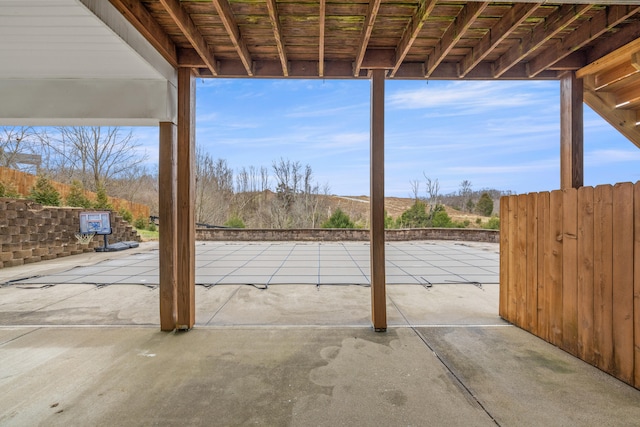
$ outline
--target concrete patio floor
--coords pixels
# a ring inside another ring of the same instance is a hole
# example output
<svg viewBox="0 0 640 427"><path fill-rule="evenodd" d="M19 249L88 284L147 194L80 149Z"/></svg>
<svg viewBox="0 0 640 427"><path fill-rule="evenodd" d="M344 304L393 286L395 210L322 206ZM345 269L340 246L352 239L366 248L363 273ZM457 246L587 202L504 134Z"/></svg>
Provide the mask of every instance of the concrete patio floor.
<svg viewBox="0 0 640 427"><path fill-rule="evenodd" d="M319 244L258 244L246 247L236 243L198 245L198 277L203 286L196 286L196 328L188 332L162 333L158 326L158 290L151 273L157 246L149 244L124 252L88 254L0 270L0 340L0 425L206 425L325 426L522 425L637 426L640 419L640 391L629 386L498 318L497 245L420 242L388 245L387 270L405 271L390 280L387 289L389 330L385 333L373 333L370 324L370 289L367 284L366 244L324 244L329 254L343 254L336 259L322 258ZM257 277L286 278L306 265L316 272L298 283L288 280L253 280ZM232 252L260 266L239 258L235 269L216 276L217 260L231 261ZM266 272L273 265L254 255L288 251L286 259L271 256L280 269ZM345 268L354 274L322 274L322 268ZM295 258L297 248L315 254L308 260ZM248 275L243 268L263 268L263 273ZM476 281L480 269L486 282Z"/></svg>

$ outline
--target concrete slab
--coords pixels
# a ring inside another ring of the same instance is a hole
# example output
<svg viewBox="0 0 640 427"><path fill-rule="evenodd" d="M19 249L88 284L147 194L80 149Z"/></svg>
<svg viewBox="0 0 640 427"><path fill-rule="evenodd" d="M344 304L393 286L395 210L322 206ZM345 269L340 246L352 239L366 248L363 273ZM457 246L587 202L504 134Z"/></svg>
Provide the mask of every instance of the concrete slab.
<svg viewBox="0 0 640 427"><path fill-rule="evenodd" d="M368 425L400 426L413 425L457 426L524 425L636 425L640 415L640 392L629 387L546 344L539 346L531 335L515 328L398 328L381 335L365 328L266 328L228 327L196 329L187 333L162 333L151 328L54 328L1 330L14 338L0 346L3 397L0 401L0 425L75 426L80 419L84 425L275 425L303 426Z"/></svg>
<svg viewBox="0 0 640 427"><path fill-rule="evenodd" d="M453 375L478 399L499 425L528 426L637 426L640 419L640 391L625 385L614 378L522 330L513 327L503 328L418 328L419 332L445 365L451 369Z"/></svg>

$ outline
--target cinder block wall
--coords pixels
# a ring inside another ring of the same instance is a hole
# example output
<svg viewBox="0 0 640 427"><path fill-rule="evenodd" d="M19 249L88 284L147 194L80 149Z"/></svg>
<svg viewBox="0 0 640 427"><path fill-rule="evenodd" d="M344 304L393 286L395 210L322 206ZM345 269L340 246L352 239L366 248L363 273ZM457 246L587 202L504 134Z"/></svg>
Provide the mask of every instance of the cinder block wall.
<svg viewBox="0 0 640 427"><path fill-rule="evenodd" d="M32 201L17 199L0 198L0 268L9 267L93 251L95 247L103 246L103 236L94 236L93 240L87 245L79 244L75 236L79 231L79 213L86 210L82 208L58 207L45 207ZM113 234L108 236L109 242L126 241L141 241L135 229L114 212L111 217Z"/></svg>

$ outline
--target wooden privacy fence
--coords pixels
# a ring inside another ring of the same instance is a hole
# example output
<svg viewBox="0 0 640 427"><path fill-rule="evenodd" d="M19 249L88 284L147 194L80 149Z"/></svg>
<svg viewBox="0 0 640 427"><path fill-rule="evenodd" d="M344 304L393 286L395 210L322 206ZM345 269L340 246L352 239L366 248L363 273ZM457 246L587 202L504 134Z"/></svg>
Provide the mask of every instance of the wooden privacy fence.
<svg viewBox="0 0 640 427"><path fill-rule="evenodd" d="M501 229L500 236L500 316L509 321L635 387L640 389L640 182L581 188L503 197L500 206Z"/></svg>
<svg viewBox="0 0 640 427"><path fill-rule="evenodd" d="M0 167L0 183L11 183L17 192L25 197L29 195L31 189L37 181L37 176L12 169L4 167ZM112 197L108 197L109 203L113 206L116 211L123 207L131 212L134 218L142 217L148 220L150 213L150 208L146 205L131 202L127 200ZM50 181L52 185L60 194L63 201L67 198L71 190L71 186L54 181ZM85 195L89 200L95 201L97 196L96 193L87 190L83 190Z"/></svg>

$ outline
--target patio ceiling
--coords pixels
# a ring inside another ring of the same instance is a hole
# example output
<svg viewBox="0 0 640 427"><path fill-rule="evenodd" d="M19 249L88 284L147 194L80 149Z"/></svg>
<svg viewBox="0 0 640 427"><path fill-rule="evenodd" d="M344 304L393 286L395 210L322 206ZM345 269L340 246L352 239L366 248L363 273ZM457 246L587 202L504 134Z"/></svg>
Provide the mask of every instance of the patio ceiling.
<svg viewBox="0 0 640 427"><path fill-rule="evenodd" d="M197 68L200 77L247 77L366 78L371 68L388 69L387 78L422 79L555 79L565 70L577 70L640 36L640 5L624 4L565 4L541 3L426 0L198 0L110 0L173 66Z"/></svg>

